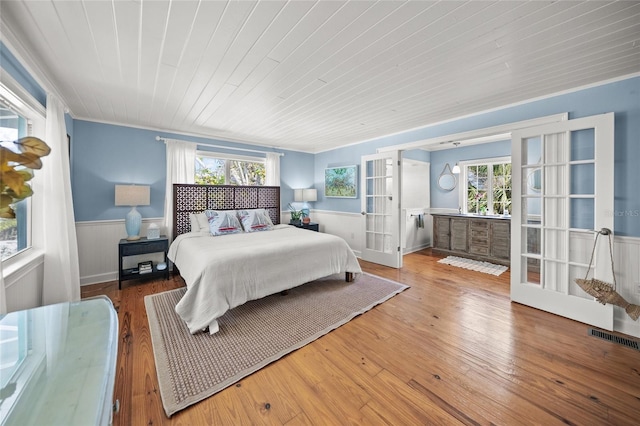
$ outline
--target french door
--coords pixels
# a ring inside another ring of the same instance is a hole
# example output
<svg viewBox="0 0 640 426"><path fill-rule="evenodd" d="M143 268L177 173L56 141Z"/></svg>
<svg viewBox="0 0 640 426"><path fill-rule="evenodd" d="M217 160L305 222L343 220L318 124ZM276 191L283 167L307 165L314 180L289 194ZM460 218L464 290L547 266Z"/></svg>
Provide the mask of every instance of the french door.
<svg viewBox="0 0 640 426"><path fill-rule="evenodd" d="M361 160L361 188L363 188L361 213L364 217L363 226L364 243L361 255L364 260L396 268L401 268L402 264L399 239L400 233L400 223L399 219L400 211L400 193L399 156L398 151L391 151L376 154L363 156Z"/></svg>
<svg viewBox="0 0 640 426"><path fill-rule="evenodd" d="M591 255L597 230L604 228L613 229L613 188L614 144L613 140L614 118L613 113L560 122L517 131L512 134L512 179L513 183L512 208L511 300L608 330L613 329L613 310L611 305L603 305L587 294L575 282L575 278L585 278ZM598 242L589 278L594 277L607 282L613 282L608 240L601 237Z"/></svg>

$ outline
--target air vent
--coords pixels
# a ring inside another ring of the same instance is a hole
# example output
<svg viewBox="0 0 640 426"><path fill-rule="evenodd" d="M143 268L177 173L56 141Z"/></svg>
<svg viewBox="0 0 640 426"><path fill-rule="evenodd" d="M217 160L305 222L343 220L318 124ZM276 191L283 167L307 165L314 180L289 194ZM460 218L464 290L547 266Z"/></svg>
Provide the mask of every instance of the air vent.
<svg viewBox="0 0 640 426"><path fill-rule="evenodd" d="M589 335L605 340L625 346L636 350L640 351L640 344L636 341L617 336L610 333L597 330L593 329L589 329Z"/></svg>

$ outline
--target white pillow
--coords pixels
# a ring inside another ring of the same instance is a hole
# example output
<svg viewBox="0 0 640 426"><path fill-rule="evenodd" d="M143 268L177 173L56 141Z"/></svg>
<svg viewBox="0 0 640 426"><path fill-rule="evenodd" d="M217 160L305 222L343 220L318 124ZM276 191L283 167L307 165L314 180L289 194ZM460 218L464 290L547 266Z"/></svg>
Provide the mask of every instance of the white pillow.
<svg viewBox="0 0 640 426"><path fill-rule="evenodd" d="M236 210L223 211L211 210L205 210L205 214L208 220L208 224L210 233L215 236L224 235L242 232L242 226L238 220Z"/></svg>
<svg viewBox="0 0 640 426"><path fill-rule="evenodd" d="M245 232L267 231L272 229L273 224L269 216L264 209L254 209L250 210L238 210L238 217L239 217Z"/></svg>
<svg viewBox="0 0 640 426"><path fill-rule="evenodd" d="M208 219L204 212L200 213L190 213L189 218L190 216L191 232L205 232L209 233L209 224Z"/></svg>

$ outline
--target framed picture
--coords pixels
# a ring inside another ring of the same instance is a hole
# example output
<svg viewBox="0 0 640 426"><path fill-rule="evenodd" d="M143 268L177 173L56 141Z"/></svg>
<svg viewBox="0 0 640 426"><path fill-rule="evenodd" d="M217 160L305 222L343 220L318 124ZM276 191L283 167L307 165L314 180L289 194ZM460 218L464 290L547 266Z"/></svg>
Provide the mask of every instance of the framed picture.
<svg viewBox="0 0 640 426"><path fill-rule="evenodd" d="M325 169L325 197L346 198L357 198L358 176L356 164L351 166L335 167Z"/></svg>

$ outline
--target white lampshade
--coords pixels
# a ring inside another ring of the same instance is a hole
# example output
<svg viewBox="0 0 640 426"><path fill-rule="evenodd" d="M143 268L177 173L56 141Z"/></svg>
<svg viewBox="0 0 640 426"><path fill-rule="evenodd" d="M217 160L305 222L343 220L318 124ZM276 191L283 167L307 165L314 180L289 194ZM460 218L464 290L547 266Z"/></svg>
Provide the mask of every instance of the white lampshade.
<svg viewBox="0 0 640 426"><path fill-rule="evenodd" d="M115 206L130 206L132 207L126 216L125 221L125 226L127 234L127 240L138 240L141 226L141 214L136 210L136 206L145 206L150 204L150 187L145 185L115 185Z"/></svg>
<svg viewBox="0 0 640 426"><path fill-rule="evenodd" d="M317 201L317 189L294 189L294 202L302 202Z"/></svg>
<svg viewBox="0 0 640 426"><path fill-rule="evenodd" d="M115 185L115 206L145 206L150 204L150 187L146 185Z"/></svg>
<svg viewBox="0 0 640 426"><path fill-rule="evenodd" d="M317 190L315 189L303 189L302 201L309 202L317 201Z"/></svg>
<svg viewBox="0 0 640 426"><path fill-rule="evenodd" d="M458 164L459 163L456 163L453 168L452 171L453 174L459 174L460 172L460 168Z"/></svg>

